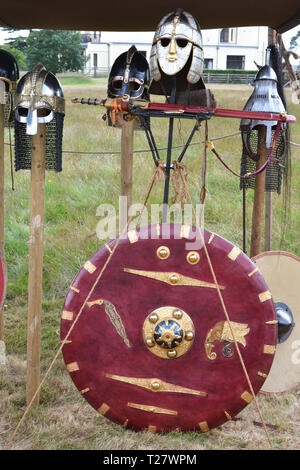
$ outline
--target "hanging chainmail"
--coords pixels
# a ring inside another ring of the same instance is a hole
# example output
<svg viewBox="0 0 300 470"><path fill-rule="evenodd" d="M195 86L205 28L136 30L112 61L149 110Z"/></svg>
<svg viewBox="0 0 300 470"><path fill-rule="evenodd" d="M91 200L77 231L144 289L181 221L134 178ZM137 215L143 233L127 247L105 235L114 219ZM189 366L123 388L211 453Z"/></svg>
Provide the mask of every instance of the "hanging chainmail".
<svg viewBox="0 0 300 470"><path fill-rule="evenodd" d="M283 129L280 132L274 148L273 157L280 160L280 162L271 162L266 171L266 176L265 191L270 192L277 192L277 195L281 193L282 178L285 170L287 152L286 133ZM241 162L241 174L242 176L248 173L253 173L256 169L256 161L251 158L248 153L243 141L243 150ZM248 134L245 136L248 140L248 144L254 155L257 154L258 142L258 131L254 129L250 130L244 130L243 132ZM255 178L251 178L244 180L245 187L254 189L255 185ZM272 140L274 137L275 131L272 129ZM242 189L242 180L240 188Z"/></svg>
<svg viewBox="0 0 300 470"><path fill-rule="evenodd" d="M46 170L53 170L57 172L62 171L62 150L63 130L64 114L60 113L54 113L54 117L53 120L46 124L46 157L45 166ZM15 118L14 126L15 124L15 171L23 169L31 169L32 145L32 137L26 133L26 124L18 122Z"/></svg>

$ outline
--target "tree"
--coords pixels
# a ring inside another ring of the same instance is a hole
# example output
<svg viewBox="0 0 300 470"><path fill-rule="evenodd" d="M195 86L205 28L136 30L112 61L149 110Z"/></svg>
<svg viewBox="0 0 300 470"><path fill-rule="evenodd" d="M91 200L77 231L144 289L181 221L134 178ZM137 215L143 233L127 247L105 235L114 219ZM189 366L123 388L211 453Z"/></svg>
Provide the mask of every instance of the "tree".
<svg viewBox="0 0 300 470"><path fill-rule="evenodd" d="M5 40L6 46L10 47L11 48L16 49L23 52L24 53L27 46L27 36L14 36ZM3 28L3 32L4 31L9 34L13 34L17 32L18 31L23 31L18 28Z"/></svg>
<svg viewBox="0 0 300 470"><path fill-rule="evenodd" d="M0 45L0 49L3 49L7 51L12 54L16 61L20 70L26 70L27 68L26 60L25 56L23 52L10 46L6 45Z"/></svg>
<svg viewBox="0 0 300 470"><path fill-rule="evenodd" d="M45 30L32 30L26 40L26 47L25 52L29 69L31 69L38 63L42 63L47 70L55 74L70 71L78 71L83 68L85 61L81 45L81 36L79 32L67 31Z"/></svg>
<svg viewBox="0 0 300 470"><path fill-rule="evenodd" d="M300 37L300 30L299 30L296 35L291 38L290 44L290 48L293 49L294 49L298 47L298 40Z"/></svg>

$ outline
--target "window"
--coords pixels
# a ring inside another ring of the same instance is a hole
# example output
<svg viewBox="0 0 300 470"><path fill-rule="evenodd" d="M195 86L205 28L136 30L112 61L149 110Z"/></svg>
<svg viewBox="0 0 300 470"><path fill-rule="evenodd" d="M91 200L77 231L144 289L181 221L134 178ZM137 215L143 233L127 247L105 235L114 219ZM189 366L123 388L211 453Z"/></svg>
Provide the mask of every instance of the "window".
<svg viewBox="0 0 300 470"><path fill-rule="evenodd" d="M224 28L221 30L220 37L220 42L224 43L228 43L229 41L229 28Z"/></svg>
<svg viewBox="0 0 300 470"><path fill-rule="evenodd" d="M93 66L96 67L98 66L98 55L99 54L95 53L93 55Z"/></svg>
<svg viewBox="0 0 300 470"><path fill-rule="evenodd" d="M101 42L101 31L94 31L92 37L92 42L96 43L97 42Z"/></svg>
<svg viewBox="0 0 300 470"><path fill-rule="evenodd" d="M241 70L245 68L245 56L234 56L228 55L227 58L227 63L226 65L227 69L239 69Z"/></svg>
<svg viewBox="0 0 300 470"><path fill-rule="evenodd" d="M237 28L223 28L220 33L220 43L235 43L237 38Z"/></svg>
<svg viewBox="0 0 300 470"><path fill-rule="evenodd" d="M204 68L207 69L213 69L213 59L211 58L207 58L205 59L204 60Z"/></svg>
<svg viewBox="0 0 300 470"><path fill-rule="evenodd" d="M236 30L235 28L231 28L230 31L230 41L231 43L236 42Z"/></svg>

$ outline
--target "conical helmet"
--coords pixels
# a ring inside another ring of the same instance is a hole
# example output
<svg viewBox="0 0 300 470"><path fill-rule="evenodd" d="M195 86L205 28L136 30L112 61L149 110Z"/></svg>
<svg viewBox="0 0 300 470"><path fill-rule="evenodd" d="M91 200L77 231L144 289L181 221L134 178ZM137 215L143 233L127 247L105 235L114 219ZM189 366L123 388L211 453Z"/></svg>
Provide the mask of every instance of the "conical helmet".
<svg viewBox="0 0 300 470"><path fill-rule="evenodd" d="M52 73L47 71L42 64L37 64L33 69L22 77L18 84L14 100L15 120L15 164L16 170L31 168L31 136L37 134L38 130L38 123L46 123L46 169L53 169L56 171L61 171L62 138L63 130L63 124L65 112L65 101L63 91L60 83L56 76Z"/></svg>
<svg viewBox="0 0 300 470"><path fill-rule="evenodd" d="M65 102L62 88L59 81L55 75L47 71L42 64L37 64L34 69L22 77L18 84L16 92L14 105L16 118L19 122L26 123L26 131L29 135L33 135L37 133L37 129L38 123L47 123L52 120L56 112L64 114L65 110Z"/></svg>
<svg viewBox="0 0 300 470"><path fill-rule="evenodd" d="M253 83L254 89L243 110L252 111L282 114L286 114L286 110L278 91L280 77L270 65L270 55L271 51L269 47L266 52L266 63L258 72ZM266 126L266 146L270 155L273 140L275 136L275 132L277 125L277 121L271 121L246 119L242 119L240 125L243 146L241 166L241 175L254 172L256 168L256 162L260 159L259 140L259 130L261 126ZM266 177L265 190L280 193L283 174L287 172L289 168L288 157L289 159L287 132L287 123L281 123L281 127L272 151L274 156L278 161L271 162L266 169ZM255 178L250 178L241 183L241 189L245 185L246 188L255 188Z"/></svg>
<svg viewBox="0 0 300 470"><path fill-rule="evenodd" d="M252 94L245 105L244 110L251 111L255 111L273 113L286 113L286 110L277 90L278 78L275 71L269 64L269 50L267 50L266 57L266 65L260 68L254 81L254 90ZM272 143L272 128L276 127L277 121L268 121L244 119L241 122L241 130L251 131L259 125L263 125L267 127L267 133L266 142L267 148L270 148Z"/></svg>

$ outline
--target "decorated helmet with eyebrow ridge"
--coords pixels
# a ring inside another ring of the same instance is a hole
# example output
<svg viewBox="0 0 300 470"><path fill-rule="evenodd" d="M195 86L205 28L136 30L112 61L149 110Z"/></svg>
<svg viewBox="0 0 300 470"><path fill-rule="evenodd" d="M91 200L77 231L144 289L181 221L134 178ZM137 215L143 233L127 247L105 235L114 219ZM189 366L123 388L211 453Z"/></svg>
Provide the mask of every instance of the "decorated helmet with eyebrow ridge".
<svg viewBox="0 0 300 470"><path fill-rule="evenodd" d="M129 98L149 100L148 91L150 76L149 66L147 60L143 54L137 51L136 47L133 44L128 51L118 56L111 69L109 76L107 93L110 98L128 96Z"/></svg>
<svg viewBox="0 0 300 470"><path fill-rule="evenodd" d="M186 79L188 83L193 84L197 83L201 77L204 60L201 29L198 23L191 14L181 9L175 11L164 16L157 27L154 37L150 57L150 71L152 76L155 81L160 81L162 72L168 76L172 76L179 73L185 66L191 56L191 59L187 73Z"/></svg>

